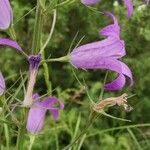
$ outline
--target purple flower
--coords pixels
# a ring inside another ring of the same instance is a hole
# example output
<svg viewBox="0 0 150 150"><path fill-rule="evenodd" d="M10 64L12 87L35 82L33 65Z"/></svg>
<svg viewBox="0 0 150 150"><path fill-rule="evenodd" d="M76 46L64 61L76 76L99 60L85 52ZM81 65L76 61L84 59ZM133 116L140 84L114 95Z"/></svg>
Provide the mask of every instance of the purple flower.
<svg viewBox="0 0 150 150"><path fill-rule="evenodd" d="M41 61L41 56L39 55L31 55L31 57L30 55L28 59L29 63L29 78L28 82L27 91L25 95L25 97L23 103L24 106L31 106L33 102L32 98L34 87L36 81L36 77L38 72L38 68Z"/></svg>
<svg viewBox="0 0 150 150"><path fill-rule="evenodd" d="M15 41L11 40L12 39L1 38L0 41L0 45L4 46L8 46L13 48L19 51L20 52L22 52L23 51L19 44Z"/></svg>
<svg viewBox="0 0 150 150"><path fill-rule="evenodd" d="M3 30L7 30L5 29L9 28L10 25L13 19L13 17L12 10L10 5L9 0L0 0L0 29Z"/></svg>
<svg viewBox="0 0 150 150"><path fill-rule="evenodd" d="M39 55L30 55L29 57L28 55L29 69L29 78L28 82L27 91L25 95L25 97L23 103L24 106L31 106L33 102L32 96L33 94L34 86L36 81L36 77L38 72L38 68L41 61L41 56ZM23 53L23 51L19 44L17 42L10 39L0 39L0 45L7 46L11 47L17 50L22 53Z"/></svg>
<svg viewBox="0 0 150 150"><path fill-rule="evenodd" d="M100 32L102 35L107 36L107 38L101 41L99 41L80 46L80 47L74 49L70 55L70 61L74 66L78 68L89 69L105 69L117 72L118 73L118 77L112 82L105 85L105 88L109 90L118 90L124 87L125 83L125 77L128 77L131 86L133 84L132 75L132 74L130 70L127 65L120 61L119 59L125 55L126 55L124 41L120 39L119 34L120 36L120 28L118 24L117 19L109 12L104 12L104 14L109 16L113 19L114 23L103 28Z"/></svg>
<svg viewBox="0 0 150 150"><path fill-rule="evenodd" d="M47 97L43 100L41 101L39 100L39 96L38 94L34 94L33 96L33 100L35 101L31 108L30 108L28 116L26 128L27 128L28 132L33 133L37 133L41 131L44 125L44 121L46 116L46 112L49 111L51 112L54 119L57 120L59 117L59 110L63 109L64 108L64 104L60 100L55 97L50 97L52 96Z"/></svg>
<svg viewBox="0 0 150 150"><path fill-rule="evenodd" d="M5 81L3 76L1 72L0 73L0 96L3 94L6 87L5 86Z"/></svg>
<svg viewBox="0 0 150 150"><path fill-rule="evenodd" d="M8 46L18 50L20 52L22 52L23 51L21 47L20 47L18 43L10 39L7 39L3 38L1 39L0 40L0 47L1 45L4 46ZM0 73L0 95L2 95L5 89L5 82L1 72ZM3 0L0 0L0 14L1 12L1 3L3 3ZM1 14L0 16L0 26L1 24ZM6 2L7 4L7 1Z"/></svg>
<svg viewBox="0 0 150 150"><path fill-rule="evenodd" d="M128 11L128 15L126 16L130 17L132 15L133 11L133 7L132 0L123 0L125 5L126 6ZM86 5L91 5L95 4L101 0L81 0L82 3Z"/></svg>
<svg viewBox="0 0 150 150"><path fill-rule="evenodd" d="M82 3L86 5L92 5L101 1L102 0L81 0Z"/></svg>

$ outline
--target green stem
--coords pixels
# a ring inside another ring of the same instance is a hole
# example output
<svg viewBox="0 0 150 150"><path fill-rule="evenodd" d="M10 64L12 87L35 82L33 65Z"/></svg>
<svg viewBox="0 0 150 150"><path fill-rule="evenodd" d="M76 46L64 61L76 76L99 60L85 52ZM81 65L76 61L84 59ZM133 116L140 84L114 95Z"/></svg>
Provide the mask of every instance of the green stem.
<svg viewBox="0 0 150 150"><path fill-rule="evenodd" d="M62 57L49 59L44 60L41 62L42 64L46 62L48 63L49 62L69 62L69 56L64 56Z"/></svg>
<svg viewBox="0 0 150 150"><path fill-rule="evenodd" d="M42 31L43 21L43 15L42 10L40 5L39 0L37 0L36 16L35 18L34 31L33 36L32 49L32 53L38 54L37 53L39 52L41 44Z"/></svg>
<svg viewBox="0 0 150 150"><path fill-rule="evenodd" d="M52 37L54 30L56 22L57 15L57 11L55 9L53 12L53 18L51 30L48 37L46 41L42 47L40 51L41 55L50 41Z"/></svg>
<svg viewBox="0 0 150 150"><path fill-rule="evenodd" d="M28 108L23 107L25 108L23 109L22 110L24 114L21 122L22 122L18 128L18 133L16 146L17 148L17 150L23 150L24 148L25 137L26 131L26 126L25 128L26 124L28 115Z"/></svg>
<svg viewBox="0 0 150 150"><path fill-rule="evenodd" d="M12 39L16 41L16 35L15 31L13 27L13 25L9 28L8 33Z"/></svg>
<svg viewBox="0 0 150 150"><path fill-rule="evenodd" d="M9 142L10 144L9 132L8 125L6 124L4 124L4 129L6 141L6 144L7 150L9 150Z"/></svg>
<svg viewBox="0 0 150 150"><path fill-rule="evenodd" d="M23 150L24 148L25 134L25 128L22 124L22 126L20 126L18 130L17 143L17 150Z"/></svg>
<svg viewBox="0 0 150 150"><path fill-rule="evenodd" d="M85 135L87 131L91 126L95 120L99 117L99 114L95 113L94 113L92 118L91 116L91 120L90 118L86 126L85 127L76 139L72 142L70 143L72 144L70 144L64 148L63 149L63 150L67 150L79 141L79 139L81 139L84 135L85 137Z"/></svg>
<svg viewBox="0 0 150 150"><path fill-rule="evenodd" d="M28 150L32 150L33 145L36 137L35 135L31 135L30 138L30 142Z"/></svg>
<svg viewBox="0 0 150 150"><path fill-rule="evenodd" d="M43 63L44 75L45 81L47 88L47 90L50 96L52 93L52 85L50 79L49 71L48 66L46 62ZM45 59L45 53L43 50L42 54L42 58Z"/></svg>
<svg viewBox="0 0 150 150"><path fill-rule="evenodd" d="M42 47L39 53L42 54L42 59L45 60L45 51L44 51L46 47L50 41L53 34L56 22L57 15L57 11L55 9L53 13L53 18L51 30L48 37L46 41ZM46 61L43 63L44 75L45 81L47 88L47 90L50 95L52 94L52 85L50 80L49 69L47 64Z"/></svg>

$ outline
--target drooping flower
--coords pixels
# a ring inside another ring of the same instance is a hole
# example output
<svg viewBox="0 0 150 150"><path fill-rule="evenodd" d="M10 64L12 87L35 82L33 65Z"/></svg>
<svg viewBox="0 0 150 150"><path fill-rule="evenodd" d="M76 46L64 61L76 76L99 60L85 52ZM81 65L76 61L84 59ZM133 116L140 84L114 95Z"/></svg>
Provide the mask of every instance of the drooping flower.
<svg viewBox="0 0 150 150"><path fill-rule="evenodd" d="M123 0L125 5L127 8L128 12L127 16L130 17L132 15L133 11L133 7L132 0ZM81 0L82 3L86 5L92 5L97 3L101 1L99 0Z"/></svg>
<svg viewBox="0 0 150 150"><path fill-rule="evenodd" d="M24 106L31 106L33 102L32 98L34 87L36 81L36 77L38 72L38 68L41 61L41 56L39 55L31 55L31 57L30 55L28 59L29 63L29 78L28 82L27 91L25 95L25 97L23 103Z"/></svg>
<svg viewBox="0 0 150 150"><path fill-rule="evenodd" d="M3 76L1 72L0 73L0 96L3 95L4 92L6 87L5 86L5 81Z"/></svg>
<svg viewBox="0 0 150 150"><path fill-rule="evenodd" d="M9 28L10 25L13 19L12 9L11 8L9 0L0 0L0 30L7 30L5 29Z"/></svg>
<svg viewBox="0 0 150 150"><path fill-rule="evenodd" d="M50 97L46 97L44 100L40 101L39 99L39 95L38 94L34 94L33 97L34 102L29 111L27 122L26 129L27 127L28 132L33 133L37 133L41 131L44 125L44 121L46 116L46 112L49 111L51 112L54 119L57 120L59 117L59 111L64 108L64 103L59 100L58 98L49 96Z"/></svg>
<svg viewBox="0 0 150 150"><path fill-rule="evenodd" d="M100 31L101 34L107 37L107 38L101 41L99 41L83 45L76 48L71 52L70 57L70 62L75 66L78 68L89 69L106 69L117 72L118 76L113 82L105 84L105 88L109 90L118 90L124 87L126 81L124 77L128 77L131 86L133 84L132 73L126 64L125 64L119 60L122 57L126 54L125 49L124 41L120 39L119 34L120 36L120 28L118 24L117 19L109 12L104 12L104 14L109 16L113 19L114 23L110 25L107 26Z"/></svg>
<svg viewBox="0 0 150 150"><path fill-rule="evenodd" d="M32 95L33 95L33 91L36 80L36 78L38 70L39 65L41 60L41 56L39 55L30 55L28 56L29 68L29 78L27 87L27 91L25 95L25 97L23 103L24 106L31 106L33 102ZM4 46L8 46L13 48L22 53L23 53L23 51L19 44L17 42L10 39L7 39L3 38L5 39L0 39L0 45Z"/></svg>

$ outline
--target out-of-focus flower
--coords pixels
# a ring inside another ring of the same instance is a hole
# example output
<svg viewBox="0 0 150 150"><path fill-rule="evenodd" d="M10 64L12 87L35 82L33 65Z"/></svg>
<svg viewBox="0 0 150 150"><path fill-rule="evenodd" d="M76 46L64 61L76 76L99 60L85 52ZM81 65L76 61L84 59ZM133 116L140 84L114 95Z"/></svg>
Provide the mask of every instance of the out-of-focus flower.
<svg viewBox="0 0 150 150"><path fill-rule="evenodd" d="M87 44L84 45L76 48L71 52L70 57L70 61L75 67L85 69L106 69L117 72L118 73L118 77L112 82L105 85L105 88L109 90L118 90L124 87L125 83L125 77L128 77L131 86L133 84L132 75L131 71L130 70L127 65L120 61L119 59L125 55L126 55L124 41L120 39L119 35L120 33L120 28L118 24L117 19L109 12L104 12L104 14L109 16L113 19L114 23L110 25L107 26L100 31L100 35L101 34L108 37L107 38L101 41L99 41Z"/></svg>
<svg viewBox="0 0 150 150"><path fill-rule="evenodd" d="M81 0L82 3L86 5L92 5L97 3L101 1L102 0Z"/></svg>
<svg viewBox="0 0 150 150"><path fill-rule="evenodd" d="M46 116L46 112L49 111L51 112L54 119L57 120L59 117L59 111L64 108L64 103L59 100L58 98L49 96L50 97L46 97L44 100L40 101L39 99L39 95L38 94L34 94L33 97L34 102L29 111L27 122L26 129L27 127L28 132L33 133L37 133L41 131L44 125L44 121Z"/></svg>
<svg viewBox="0 0 150 150"><path fill-rule="evenodd" d="M133 11L133 7L132 0L123 0L125 5L127 8L128 12L127 16L130 17L132 15ZM95 4L101 0L81 0L82 3L86 5L91 5Z"/></svg>
<svg viewBox="0 0 150 150"><path fill-rule="evenodd" d="M9 39L2 38L1 40L0 38L0 46L8 46L18 50L20 52L24 51L22 49L17 42L14 41ZM0 73L0 95L2 95L5 89L5 82L1 72ZM1 2L1 0L0 0L0 4ZM1 9L1 4L0 7Z"/></svg>
<svg viewBox="0 0 150 150"><path fill-rule="evenodd" d="M1 72L0 73L0 97L4 92L6 87L5 86L5 81L3 76Z"/></svg>
<svg viewBox="0 0 150 150"><path fill-rule="evenodd" d="M5 29L9 28L10 25L13 19L12 9L11 8L9 0L0 0L0 30L7 30Z"/></svg>

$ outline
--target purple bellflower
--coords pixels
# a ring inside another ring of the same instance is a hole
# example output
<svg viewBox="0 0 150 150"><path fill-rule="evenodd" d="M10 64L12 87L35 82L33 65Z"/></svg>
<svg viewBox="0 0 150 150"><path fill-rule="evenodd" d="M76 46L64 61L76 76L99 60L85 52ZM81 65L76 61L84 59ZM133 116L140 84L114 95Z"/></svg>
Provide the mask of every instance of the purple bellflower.
<svg viewBox="0 0 150 150"><path fill-rule="evenodd" d="M59 116L59 110L63 109L65 104L55 97L50 96L48 97L47 97L41 101L38 99L40 99L38 94L35 94L33 95L34 86L36 81L36 77L38 72L38 68L41 61L41 56L39 55L30 55L29 57L28 55L29 69L29 77L27 89L23 103L24 106L26 106L30 107L26 128L31 133L37 133L41 131L44 125L45 115L46 117L46 112L49 110L52 114L54 119L57 120ZM0 39L0 45L1 45L9 46L16 49L20 52L23 52L22 48L20 47L18 43L9 39ZM5 87L5 81L0 71L0 95L2 95L4 91Z"/></svg>
<svg viewBox="0 0 150 150"><path fill-rule="evenodd" d="M107 26L100 31L100 34L107 37L107 38L101 41L99 41L83 45L76 48L71 52L70 57L70 61L72 65L78 68L87 69L105 69L117 72L118 76L113 82L105 84L105 88L109 90L118 90L124 87L126 80L125 76L126 77L128 77L130 85L132 85L133 84L132 73L126 64L125 64L118 59L122 58L125 54L126 56L124 41L120 39L119 34L120 36L120 26L119 26L116 18L109 12L104 12L105 15L109 16L113 19L114 23L110 25Z"/></svg>
<svg viewBox="0 0 150 150"><path fill-rule="evenodd" d="M29 69L29 78L28 82L27 91L25 95L25 97L23 103L24 106L28 106L27 107L32 105L33 101L32 97L35 83L36 81L36 77L38 72L38 68L41 61L41 56L39 55L30 55L29 57L28 55ZM0 39L0 45L7 46L11 47L17 50L18 52L23 53L23 51L19 44L17 42L10 39L6 39L4 38L5 39Z"/></svg>
<svg viewBox="0 0 150 150"><path fill-rule="evenodd" d="M0 30L4 30L8 29L13 19L13 16L12 11L9 0L0 0Z"/></svg>
<svg viewBox="0 0 150 150"><path fill-rule="evenodd" d="M5 81L3 76L1 72L0 73L0 96L3 95L3 94L5 90Z"/></svg>
<svg viewBox="0 0 150 150"><path fill-rule="evenodd" d="M58 99L55 97L50 97L52 96L47 97L41 101L39 100L39 96L38 94L34 94L33 97L34 102L32 106L29 111L27 122L26 129L27 127L28 132L33 133L37 133L41 131L44 125L44 121L46 116L46 112L49 111L51 112L54 119L57 120L59 117L59 110L63 109L64 108L64 104Z"/></svg>
<svg viewBox="0 0 150 150"><path fill-rule="evenodd" d="M36 77L38 72L38 68L41 61L41 56L39 55L31 55L31 57L30 55L28 59L29 63L29 78L28 82L27 91L25 95L25 97L23 103L24 106L31 106L33 102L32 96L33 94L34 86L36 81Z"/></svg>
<svg viewBox="0 0 150 150"><path fill-rule="evenodd" d="M128 12L127 17L130 17L132 15L133 11L133 7L132 0L123 0L125 5L127 8ZM86 5L92 5L97 3L101 1L102 0L81 0L82 3Z"/></svg>

